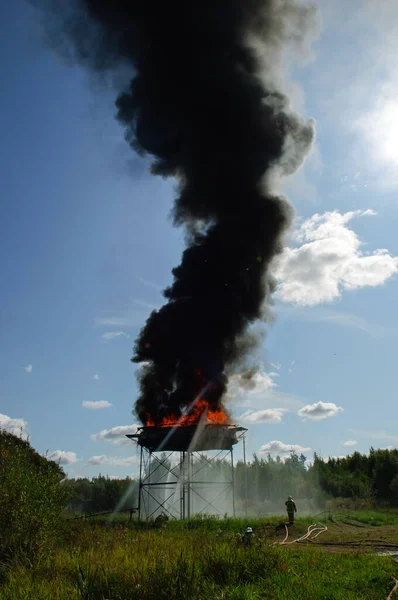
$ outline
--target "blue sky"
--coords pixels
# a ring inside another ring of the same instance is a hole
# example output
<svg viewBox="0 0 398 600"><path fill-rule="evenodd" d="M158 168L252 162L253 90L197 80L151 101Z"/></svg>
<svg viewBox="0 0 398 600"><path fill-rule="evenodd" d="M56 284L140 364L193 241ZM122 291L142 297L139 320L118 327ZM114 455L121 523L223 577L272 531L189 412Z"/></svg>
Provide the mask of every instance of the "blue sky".
<svg viewBox="0 0 398 600"><path fill-rule="evenodd" d="M60 458L70 476L94 476L100 472L119 477L137 472L135 448L129 443L121 444L126 428L136 422L131 413L136 394L135 367L130 363L133 341L151 309L161 304L161 289L171 281L171 268L178 263L183 245L182 232L172 228L169 217L173 196L173 183L148 176L146 163L131 154L113 117L113 90L100 90L81 70L68 68L42 45L37 17L27 3L17 0L0 7L0 56L2 76L0 166L1 189L0 252L1 281L0 312L0 409L2 426L16 432L22 427L38 451ZM398 338L398 242L396 232L398 213L398 70L396 66L398 9L392 0L378 2L359 0L357 13L341 0L319 2L323 29L312 49L313 58L291 72L293 100L301 114L317 119L317 145L304 168L283 185L296 210L296 223L285 251L274 268L279 284L274 310L275 318L258 357L262 365L253 390L242 389L238 373L231 381L230 402L235 418L248 425L248 451L284 453L294 446L310 457L314 450L327 458L376 447L397 446L396 349Z"/></svg>

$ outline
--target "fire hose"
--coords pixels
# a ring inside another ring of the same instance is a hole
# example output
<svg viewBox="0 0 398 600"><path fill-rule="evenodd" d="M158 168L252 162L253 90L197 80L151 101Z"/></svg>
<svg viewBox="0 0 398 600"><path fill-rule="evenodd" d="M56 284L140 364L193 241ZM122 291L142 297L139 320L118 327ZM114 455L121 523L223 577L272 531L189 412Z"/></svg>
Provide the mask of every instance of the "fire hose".
<svg viewBox="0 0 398 600"><path fill-rule="evenodd" d="M286 534L284 539L280 542L274 542L274 546L276 544L283 545L292 544L303 541L308 540L313 540L321 534L327 531L328 527L320 522L319 527L316 523L309 526L306 533L302 536L296 539L291 541L287 541L289 534L288 526L285 524L285 530ZM313 532L317 532L316 534L312 536Z"/></svg>

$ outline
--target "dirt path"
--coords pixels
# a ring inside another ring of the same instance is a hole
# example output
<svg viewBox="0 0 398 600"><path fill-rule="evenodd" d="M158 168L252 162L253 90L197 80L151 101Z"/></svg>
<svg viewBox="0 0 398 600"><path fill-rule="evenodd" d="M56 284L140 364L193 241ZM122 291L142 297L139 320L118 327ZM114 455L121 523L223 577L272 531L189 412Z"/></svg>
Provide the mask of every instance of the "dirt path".
<svg viewBox="0 0 398 600"><path fill-rule="evenodd" d="M398 551L398 525L388 526L381 526L373 527L351 520L349 521L327 522L328 531L319 536L313 541L310 540L290 545L291 548L296 548L300 546L310 546L322 548L326 551L333 552L362 552L387 551ZM285 535L285 530L281 528L277 532L275 528L267 527L267 531L258 532L259 537L266 537L270 542L277 541L282 541ZM297 524L289 528L289 540L293 540L298 538L306 532L306 525Z"/></svg>

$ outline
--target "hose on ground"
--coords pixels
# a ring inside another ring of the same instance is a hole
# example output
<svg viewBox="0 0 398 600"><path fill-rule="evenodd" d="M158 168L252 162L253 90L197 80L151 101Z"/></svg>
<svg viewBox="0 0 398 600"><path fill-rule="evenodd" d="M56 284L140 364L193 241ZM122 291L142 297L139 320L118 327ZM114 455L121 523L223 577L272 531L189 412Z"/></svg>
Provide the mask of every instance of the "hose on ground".
<svg viewBox="0 0 398 600"><path fill-rule="evenodd" d="M327 531L329 528L321 523L319 524L313 524L309 526L306 533L300 537L296 539L291 541L286 541L288 540L289 532L287 525L285 525L285 530L286 534L284 539L280 542L274 542L274 544L284 545L297 543L308 540L312 541L321 534ZM312 536L313 532L317 532L316 535Z"/></svg>

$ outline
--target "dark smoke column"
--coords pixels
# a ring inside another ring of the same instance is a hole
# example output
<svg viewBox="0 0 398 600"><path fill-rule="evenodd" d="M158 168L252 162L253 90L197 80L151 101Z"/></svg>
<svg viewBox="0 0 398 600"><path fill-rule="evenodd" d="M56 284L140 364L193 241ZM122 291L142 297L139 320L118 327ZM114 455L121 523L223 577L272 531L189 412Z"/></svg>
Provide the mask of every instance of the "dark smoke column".
<svg viewBox="0 0 398 600"><path fill-rule="evenodd" d="M159 422L165 416L179 417L182 406L189 404L208 382L206 397L212 407L219 407L226 384L225 369L239 359L246 349L244 334L249 324L261 317L262 307L272 290L272 280L268 273L270 262L281 249L281 235L290 223L291 209L285 200L271 194L270 173L289 174L296 170L310 149L314 134L313 122L302 120L290 110L288 100L278 88L281 53L290 40L298 42L313 21L313 8L296 0L79 0L75 21L69 19L67 30L74 41L75 52L80 62L96 70L109 70L126 62L134 67L135 76L117 100L118 118L126 127L126 139L134 150L154 157L152 172L162 176L175 176L180 184L173 212L175 225L185 225L188 241L180 265L173 270L174 282L165 292L166 305L151 314L136 342L133 362L146 362L140 372L140 394L135 409L142 422Z"/></svg>

